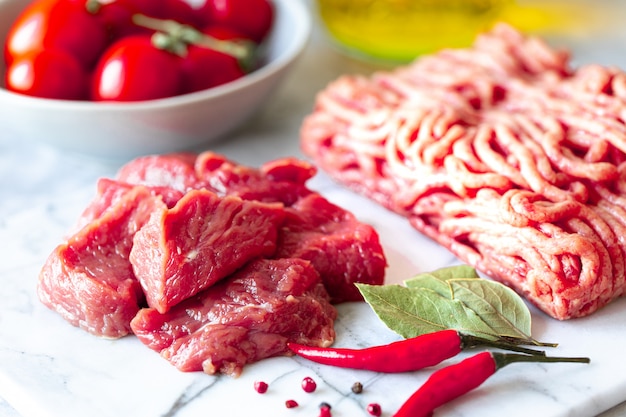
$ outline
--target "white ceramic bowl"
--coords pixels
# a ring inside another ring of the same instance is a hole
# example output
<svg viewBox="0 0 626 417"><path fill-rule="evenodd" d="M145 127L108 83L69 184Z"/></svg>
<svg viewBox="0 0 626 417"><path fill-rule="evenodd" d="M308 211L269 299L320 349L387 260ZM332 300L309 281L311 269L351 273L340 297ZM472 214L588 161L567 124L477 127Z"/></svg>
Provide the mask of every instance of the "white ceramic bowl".
<svg viewBox="0 0 626 417"><path fill-rule="evenodd" d="M3 135L10 135L10 140L44 142L63 149L108 158L127 158L145 154L170 152L192 148L224 136L243 123L261 107L287 73L306 45L311 29L311 19L304 0L273 0L276 12L274 27L267 41L264 65L246 76L227 84L195 93L162 99L127 103L104 103L43 99L12 93L4 88L5 63L0 64L0 131ZM29 0L0 0L0 45L4 46L6 34L13 21Z"/></svg>

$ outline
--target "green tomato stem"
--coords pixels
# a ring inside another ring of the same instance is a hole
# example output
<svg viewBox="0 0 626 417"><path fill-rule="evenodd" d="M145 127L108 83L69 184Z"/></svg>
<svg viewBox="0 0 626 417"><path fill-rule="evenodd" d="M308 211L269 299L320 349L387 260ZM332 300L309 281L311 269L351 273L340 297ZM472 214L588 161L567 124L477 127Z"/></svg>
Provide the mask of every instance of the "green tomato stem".
<svg viewBox="0 0 626 417"><path fill-rule="evenodd" d="M141 14L133 14L132 19L136 25L160 32L173 39L170 43L182 42L186 44L191 44L212 49L217 51L234 57L243 63L247 63L253 59L254 47L254 42L243 40L220 40L203 33L191 26L182 24L173 20L166 20L154 18ZM161 40L158 42L162 44L165 42Z"/></svg>

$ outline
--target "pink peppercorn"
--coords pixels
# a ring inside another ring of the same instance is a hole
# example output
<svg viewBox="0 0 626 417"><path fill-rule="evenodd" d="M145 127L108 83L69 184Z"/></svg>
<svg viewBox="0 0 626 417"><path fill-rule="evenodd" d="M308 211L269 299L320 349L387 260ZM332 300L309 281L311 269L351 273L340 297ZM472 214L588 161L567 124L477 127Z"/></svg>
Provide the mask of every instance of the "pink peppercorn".
<svg viewBox="0 0 626 417"><path fill-rule="evenodd" d="M298 407L299 404L294 400L290 399L291 400L286 400L285 404L286 408L293 408Z"/></svg>
<svg viewBox="0 0 626 417"><path fill-rule="evenodd" d="M382 410L380 405L376 403L372 403L367 406L367 412L371 415L376 417L380 417L382 413Z"/></svg>
<svg viewBox="0 0 626 417"><path fill-rule="evenodd" d="M262 381L255 381L254 384L254 388L258 393L263 394L268 391L268 385L266 382Z"/></svg>
<svg viewBox="0 0 626 417"><path fill-rule="evenodd" d="M301 385L303 390L308 393L312 393L316 390L317 386L316 382L310 377L305 377L302 381Z"/></svg>

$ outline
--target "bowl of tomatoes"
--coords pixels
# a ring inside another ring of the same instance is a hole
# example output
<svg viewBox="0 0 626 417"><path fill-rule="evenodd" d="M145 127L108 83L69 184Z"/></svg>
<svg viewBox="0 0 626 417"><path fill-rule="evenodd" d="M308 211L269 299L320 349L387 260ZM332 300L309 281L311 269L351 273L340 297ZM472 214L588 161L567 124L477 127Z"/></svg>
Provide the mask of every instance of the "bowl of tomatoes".
<svg viewBox="0 0 626 417"><path fill-rule="evenodd" d="M0 68L0 130L15 139L43 142L69 151L109 158L131 158L139 155L191 149L222 138L244 123L261 108L285 77L305 48L311 29L311 19L305 2L297 0L75 0L0 0L0 43L3 47L3 60Z"/></svg>

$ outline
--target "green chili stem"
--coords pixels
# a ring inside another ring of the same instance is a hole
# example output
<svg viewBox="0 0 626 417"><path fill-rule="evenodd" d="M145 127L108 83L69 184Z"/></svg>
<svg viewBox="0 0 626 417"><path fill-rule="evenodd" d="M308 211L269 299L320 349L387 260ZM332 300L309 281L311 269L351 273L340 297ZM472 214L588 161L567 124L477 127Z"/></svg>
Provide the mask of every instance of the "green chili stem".
<svg viewBox="0 0 626 417"><path fill-rule="evenodd" d="M581 363L590 363L590 359L586 357L554 357L538 355L529 355L493 352L491 354L496 365L496 369L500 369L509 364L519 362L536 362L545 363L549 362L552 363L558 362Z"/></svg>
<svg viewBox="0 0 626 417"><path fill-rule="evenodd" d="M461 340L464 348L472 348L481 346L484 347L492 347L510 351L524 353L533 355L546 356L544 351L523 347L518 344L509 343L507 339L498 339L496 340L488 339L474 335L460 334Z"/></svg>

